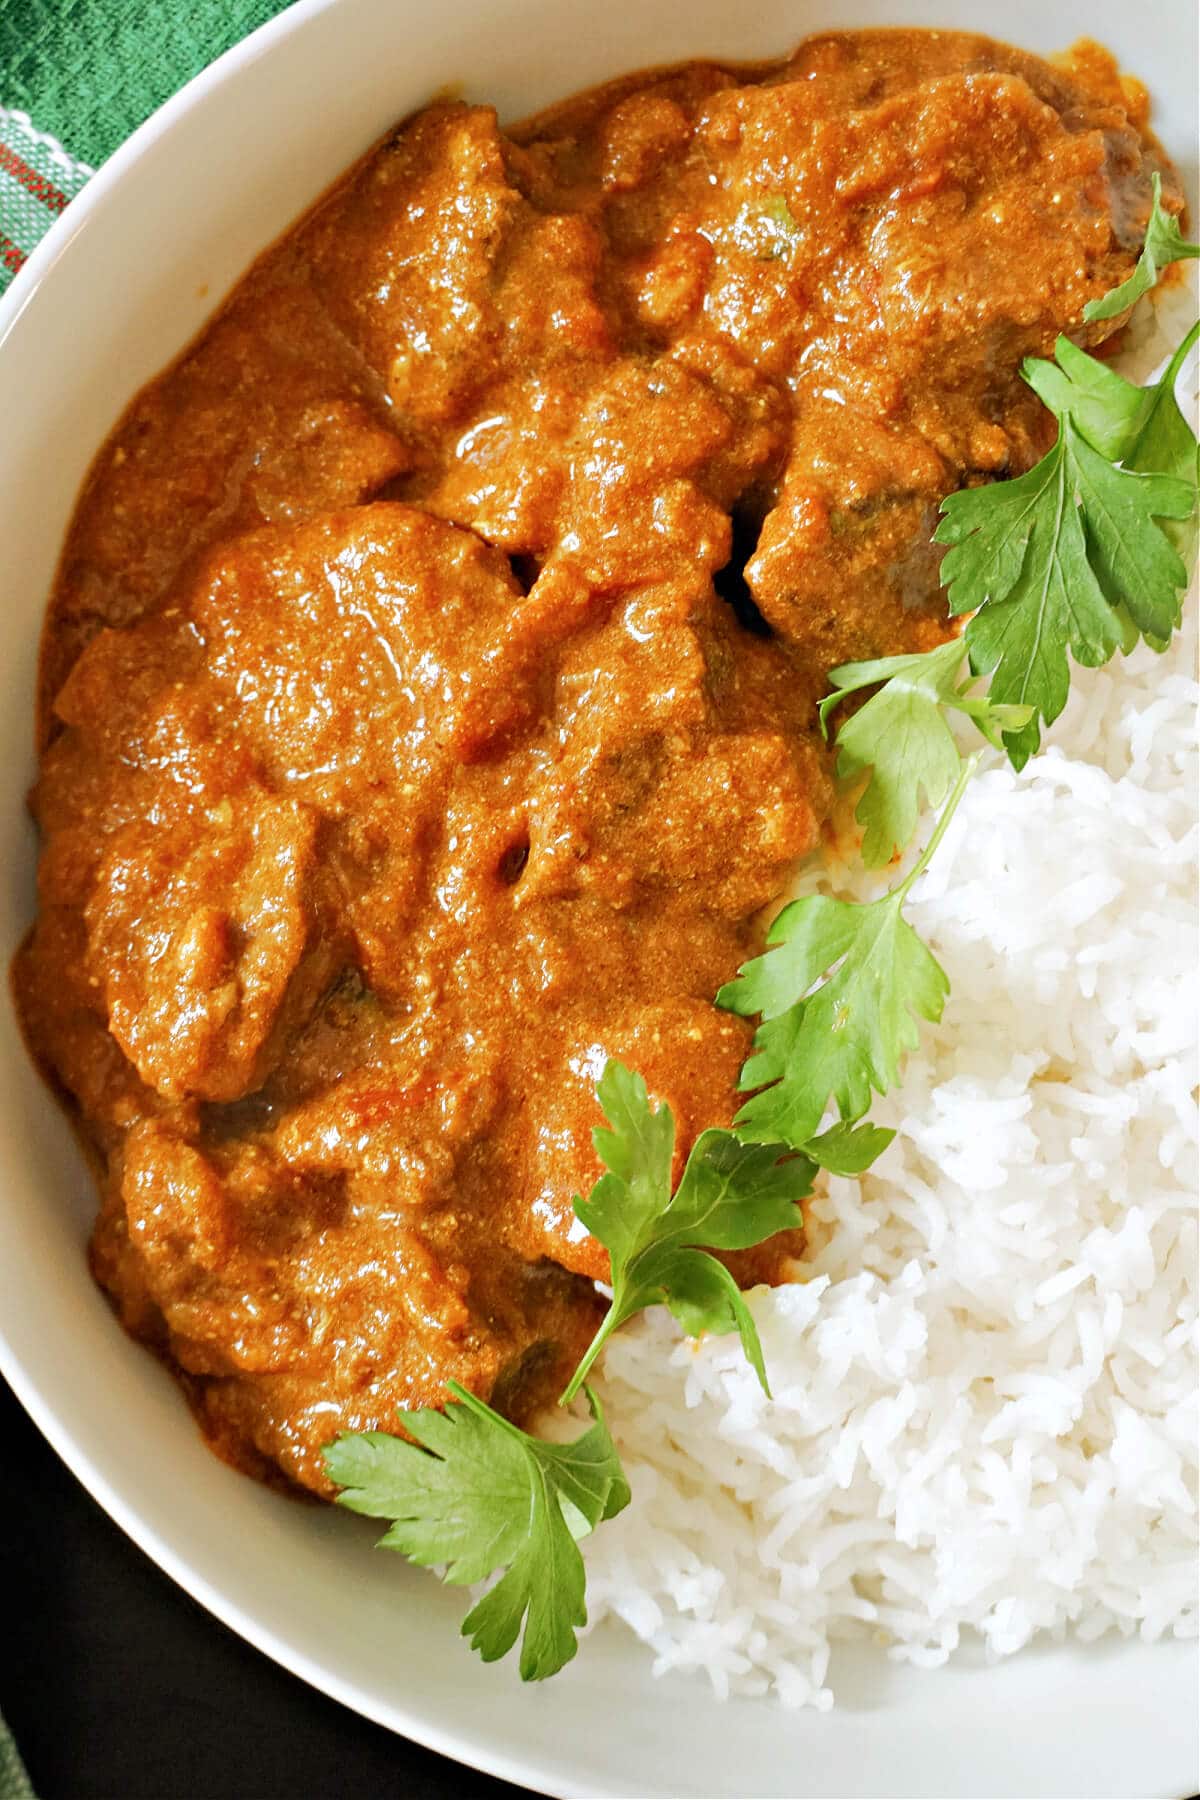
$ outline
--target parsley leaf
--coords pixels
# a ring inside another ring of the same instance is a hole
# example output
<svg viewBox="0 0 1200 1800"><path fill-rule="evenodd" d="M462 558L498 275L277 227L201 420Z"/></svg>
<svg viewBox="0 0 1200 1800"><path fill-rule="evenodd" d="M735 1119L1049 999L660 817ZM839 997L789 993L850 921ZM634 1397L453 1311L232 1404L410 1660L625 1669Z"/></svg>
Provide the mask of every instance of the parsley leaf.
<svg viewBox="0 0 1200 1800"><path fill-rule="evenodd" d="M918 1044L918 1019L939 1020L949 985L942 968L903 916L903 901L935 852L976 764L967 760L933 834L909 876L879 900L862 906L818 895L794 901L781 912L768 934L768 952L743 966L737 978L718 993L718 1003L742 1015L763 1016L741 1078L742 1090L756 1090L735 1118L735 1129L746 1138L804 1142L815 1159L822 1141L811 1139L832 1098L844 1122L858 1119L867 1111L873 1089L883 1094L896 1083L902 1056Z"/></svg>
<svg viewBox="0 0 1200 1800"><path fill-rule="evenodd" d="M821 727L825 732L829 711L850 693L881 683L878 691L838 729L838 775L847 780L870 768L872 775L857 805L855 816L864 829L861 857L868 869L884 866L907 844L915 830L923 792L926 804L939 807L957 777L961 758L946 716L948 708L970 717L991 744L1002 748L1002 733L1022 728L1031 716L1030 707L993 703L988 695L971 695L975 677L960 678L967 653L964 641L957 637L927 653L904 655L844 665L830 673L834 691L819 704Z"/></svg>
<svg viewBox="0 0 1200 1800"><path fill-rule="evenodd" d="M1040 743L1039 721L1052 722L1064 707L1069 686L1068 650L1081 665L1098 666L1139 632L1160 649L1178 623L1187 566L1158 521L1190 519L1196 506L1195 464L1186 478L1132 460L1164 449L1182 467L1181 432L1188 432L1165 381L1143 393L1059 338L1055 365L1028 361L1022 373L1060 420L1059 441L1035 467L1017 479L953 493L945 499L935 541L950 547L941 567L953 614L974 612L965 634L975 672L991 674L990 701L1032 706L1034 715L1023 728L1003 734L1011 760L1020 769ZM1123 451L1132 459L1123 467L1110 460Z"/></svg>
<svg viewBox="0 0 1200 1800"><path fill-rule="evenodd" d="M1054 361L1026 357L1020 373L1050 411L1060 419L1069 416L1089 443L1109 461L1123 461L1135 437L1140 416L1147 401L1147 392L1106 364L1083 351L1063 334L1056 339Z"/></svg>
<svg viewBox="0 0 1200 1800"><path fill-rule="evenodd" d="M584 1563L575 1542L628 1505L629 1488L595 1396L586 1390L594 1424L572 1443L556 1444L530 1437L452 1380L448 1386L458 1405L403 1413L404 1426L416 1442L379 1432L339 1435L323 1452L327 1474L342 1490L337 1503L353 1511L393 1521L379 1547L397 1550L419 1565L447 1564L444 1579L451 1584L476 1583L503 1567L506 1572L469 1612L461 1628L485 1662L497 1660L511 1649L524 1626L519 1666L522 1680L539 1680L554 1674L577 1653L576 1628L586 1624Z"/></svg>
<svg viewBox="0 0 1200 1800"><path fill-rule="evenodd" d="M1179 407L1175 390L1182 364L1200 336L1199 320L1182 340L1159 380L1146 388L1138 387L1105 363L1092 358L1063 336L1057 339L1054 362L1027 358L1021 373L1051 411L1060 417L1069 415L1087 441L1105 457L1136 471L1168 474L1196 488L1199 446Z"/></svg>
<svg viewBox="0 0 1200 1800"><path fill-rule="evenodd" d="M1166 212L1161 203L1161 176L1156 172L1152 179L1153 201L1142 252L1133 273L1120 285L1099 299L1088 302L1082 311L1087 322L1109 319L1128 309L1142 296L1156 285L1161 270L1179 260L1200 257L1200 246L1184 241L1176 216Z"/></svg>
<svg viewBox="0 0 1200 1800"><path fill-rule="evenodd" d="M610 1253L613 1298L608 1312L562 1398L573 1397L606 1340L630 1316L648 1306L665 1303L689 1335L736 1332L765 1392L770 1393L755 1323L731 1273L707 1251L745 1249L802 1223L797 1201L810 1193L815 1161L782 1143L747 1143L725 1129L709 1129L696 1139L674 1194L669 1187L676 1126L668 1106L651 1107L643 1077L610 1058L596 1089L609 1125L594 1132L594 1143L606 1170L586 1199L575 1197L577 1217ZM830 1153L844 1157L863 1153L869 1146L834 1143Z"/></svg>
<svg viewBox="0 0 1200 1800"><path fill-rule="evenodd" d="M894 1138L895 1131L866 1122L858 1123L839 1120L818 1136L807 1140L804 1151L818 1166L836 1175L852 1177L864 1173Z"/></svg>
<svg viewBox="0 0 1200 1800"><path fill-rule="evenodd" d="M1197 538L1197 501L1200 496L1200 447L1178 405L1175 389L1181 366L1200 336L1200 321L1196 322L1179 346L1159 382L1146 390L1138 390L1142 401L1121 456L1127 468L1142 472L1161 471L1188 484L1192 497L1191 513L1159 522L1188 568L1193 563Z"/></svg>

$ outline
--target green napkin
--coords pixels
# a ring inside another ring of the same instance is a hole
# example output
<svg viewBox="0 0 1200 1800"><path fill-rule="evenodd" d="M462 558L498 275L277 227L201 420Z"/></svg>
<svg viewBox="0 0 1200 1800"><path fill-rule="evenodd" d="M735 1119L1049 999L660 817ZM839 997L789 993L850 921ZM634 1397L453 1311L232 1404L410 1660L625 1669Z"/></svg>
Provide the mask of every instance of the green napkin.
<svg viewBox="0 0 1200 1800"><path fill-rule="evenodd" d="M228 47L284 7L285 0L0 0L0 293L42 235L99 164L161 103Z"/></svg>

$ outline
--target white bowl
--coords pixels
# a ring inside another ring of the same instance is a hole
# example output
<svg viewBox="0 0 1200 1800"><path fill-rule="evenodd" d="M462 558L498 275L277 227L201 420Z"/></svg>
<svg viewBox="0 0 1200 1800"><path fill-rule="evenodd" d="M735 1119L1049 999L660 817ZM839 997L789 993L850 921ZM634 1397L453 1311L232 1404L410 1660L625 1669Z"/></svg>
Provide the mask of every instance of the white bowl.
<svg viewBox="0 0 1200 1800"><path fill-rule="evenodd" d="M8 1007L0 1015L0 1126L6 1161L0 1207L0 1363L56 1449L102 1505L161 1567L227 1624L296 1673L367 1716L471 1764L558 1795L1184 1795L1196 1787L1196 1656L1180 1642L1034 1650L992 1669L966 1656L937 1674L900 1669L870 1649L843 1653L833 1675L842 1702L833 1715L789 1714L761 1701L716 1706L700 1682L652 1680L645 1652L616 1630L600 1630L549 1688L522 1688L510 1666L482 1667L456 1635L463 1597L369 1547L370 1533L339 1512L289 1504L224 1468L203 1446L169 1377L115 1325L84 1264L93 1186L61 1116L30 1069ZM148 122L74 201L0 304L0 656L11 690L3 721L0 945L8 956L33 912L33 835L21 803L33 767L31 706L40 615L76 490L92 456L133 391L182 347L255 254L389 124L450 84L513 117L628 68L708 54L746 58L781 52L807 31L837 25L913 23L998 31L1030 49L1057 51L1085 32L1101 38L1152 88L1156 126L1173 157L1194 177L1197 19L1193 0L1135 8L1119 0L851 0L688 0L437 0L303 0L203 74Z"/></svg>

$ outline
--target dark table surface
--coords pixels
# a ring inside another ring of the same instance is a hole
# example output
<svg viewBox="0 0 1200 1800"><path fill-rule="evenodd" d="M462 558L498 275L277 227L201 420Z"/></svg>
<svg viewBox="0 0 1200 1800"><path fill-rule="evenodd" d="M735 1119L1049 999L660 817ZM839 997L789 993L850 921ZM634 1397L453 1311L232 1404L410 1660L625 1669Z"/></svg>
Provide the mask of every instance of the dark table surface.
<svg viewBox="0 0 1200 1800"><path fill-rule="evenodd" d="M512 1800L524 1791L464 1769L361 1719L284 1672L212 1619L155 1567L106 1517L52 1451L6 1386L0 1381L0 1579L6 1625L0 1707L17 1739L39 1800L313 1800L443 1799Z"/></svg>

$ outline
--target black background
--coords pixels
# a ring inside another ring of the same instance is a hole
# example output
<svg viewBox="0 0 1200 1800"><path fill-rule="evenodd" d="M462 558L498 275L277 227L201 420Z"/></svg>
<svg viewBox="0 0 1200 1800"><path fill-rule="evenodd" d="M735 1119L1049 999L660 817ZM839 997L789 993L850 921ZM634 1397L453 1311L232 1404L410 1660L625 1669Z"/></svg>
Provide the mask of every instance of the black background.
<svg viewBox="0 0 1200 1800"><path fill-rule="evenodd" d="M205 1613L138 1551L77 1483L0 1381L0 1576L5 1621L0 1706L17 1740L39 1800L353 1800L520 1799L521 1790L455 1765L354 1715L278 1668Z"/></svg>

